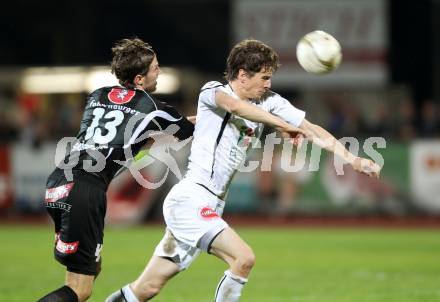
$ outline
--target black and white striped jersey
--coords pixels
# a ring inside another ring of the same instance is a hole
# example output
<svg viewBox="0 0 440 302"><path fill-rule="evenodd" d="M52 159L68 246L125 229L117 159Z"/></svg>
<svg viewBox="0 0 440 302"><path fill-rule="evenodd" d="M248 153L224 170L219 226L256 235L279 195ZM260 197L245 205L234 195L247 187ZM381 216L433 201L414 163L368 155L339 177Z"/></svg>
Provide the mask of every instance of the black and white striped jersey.
<svg viewBox="0 0 440 302"><path fill-rule="evenodd" d="M88 96L79 131L74 144L62 164L57 164L59 168L67 168L85 170L101 177L107 184L122 167L121 163L132 159L146 143L154 131L168 131L178 139L183 140L192 136L194 129L194 125L181 115L170 105L156 100L143 90L126 88L118 86L100 88ZM175 126L168 128L171 124Z"/></svg>

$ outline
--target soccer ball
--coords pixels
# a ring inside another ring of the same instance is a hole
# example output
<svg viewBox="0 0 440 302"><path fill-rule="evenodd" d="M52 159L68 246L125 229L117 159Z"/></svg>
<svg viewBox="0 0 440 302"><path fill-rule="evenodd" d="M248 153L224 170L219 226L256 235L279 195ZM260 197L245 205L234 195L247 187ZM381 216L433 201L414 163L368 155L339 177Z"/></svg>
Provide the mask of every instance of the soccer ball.
<svg viewBox="0 0 440 302"><path fill-rule="evenodd" d="M334 37L324 31L316 30L305 35L298 43L296 52L298 61L300 64L307 72L315 74L321 74L328 73L336 69L341 62L342 56L340 44Z"/></svg>

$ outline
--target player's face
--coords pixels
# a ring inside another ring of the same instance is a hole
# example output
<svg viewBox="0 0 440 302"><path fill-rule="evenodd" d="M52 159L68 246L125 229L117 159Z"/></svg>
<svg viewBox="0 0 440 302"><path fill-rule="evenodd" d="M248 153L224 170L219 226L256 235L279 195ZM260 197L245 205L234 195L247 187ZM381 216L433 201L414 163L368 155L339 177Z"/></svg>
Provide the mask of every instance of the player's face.
<svg viewBox="0 0 440 302"><path fill-rule="evenodd" d="M273 73L272 71L261 70L261 71L257 73L252 76L247 76L243 84L245 89L247 98L250 99L260 99L271 87L271 80Z"/></svg>
<svg viewBox="0 0 440 302"><path fill-rule="evenodd" d="M160 70L158 61L156 55L150 65L149 70L146 75L142 76L142 89L148 92L154 92L156 89L157 83L157 79L160 73Z"/></svg>

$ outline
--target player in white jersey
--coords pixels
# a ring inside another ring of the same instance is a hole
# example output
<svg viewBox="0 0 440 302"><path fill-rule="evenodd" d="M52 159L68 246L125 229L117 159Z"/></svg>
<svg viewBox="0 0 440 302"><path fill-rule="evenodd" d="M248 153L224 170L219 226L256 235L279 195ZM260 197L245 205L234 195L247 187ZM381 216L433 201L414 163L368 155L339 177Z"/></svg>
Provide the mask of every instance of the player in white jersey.
<svg viewBox="0 0 440 302"><path fill-rule="evenodd" d="M234 174L239 166L245 158L249 139L260 135L264 124L274 127L278 130L293 137L303 136L341 157L353 166L355 170L377 178L381 168L372 161L356 157L347 150L332 135L322 128L305 120L305 112L296 108L281 96L270 91L272 75L278 67L278 56L270 47L257 40L244 40L236 45L231 51L227 61L226 78L229 83L209 82L203 86L199 96L196 124L187 173L181 181L171 189L164 202L163 212L167 227L164 237L156 248L154 254L142 274L132 283L125 286L107 298L106 302L125 301L147 301L156 295L169 279L188 267L201 251L213 254L226 262L229 268L219 282L215 294L215 302L238 302L243 287L254 264L255 258L253 251L239 235L221 218L224 206L224 199ZM331 140L333 144L322 144Z"/></svg>

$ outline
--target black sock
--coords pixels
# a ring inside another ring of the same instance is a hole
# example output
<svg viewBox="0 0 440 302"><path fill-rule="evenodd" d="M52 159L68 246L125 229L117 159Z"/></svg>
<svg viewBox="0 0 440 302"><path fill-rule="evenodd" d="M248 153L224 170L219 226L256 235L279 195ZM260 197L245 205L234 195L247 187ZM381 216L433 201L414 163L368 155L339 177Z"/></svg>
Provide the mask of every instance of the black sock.
<svg viewBox="0 0 440 302"><path fill-rule="evenodd" d="M78 298L76 294L71 288L67 286L64 286L48 294L37 301L38 302L78 302Z"/></svg>

